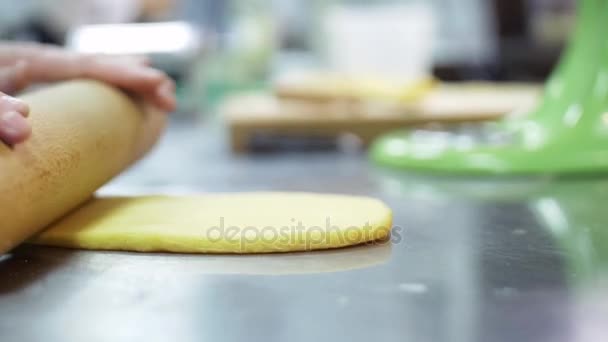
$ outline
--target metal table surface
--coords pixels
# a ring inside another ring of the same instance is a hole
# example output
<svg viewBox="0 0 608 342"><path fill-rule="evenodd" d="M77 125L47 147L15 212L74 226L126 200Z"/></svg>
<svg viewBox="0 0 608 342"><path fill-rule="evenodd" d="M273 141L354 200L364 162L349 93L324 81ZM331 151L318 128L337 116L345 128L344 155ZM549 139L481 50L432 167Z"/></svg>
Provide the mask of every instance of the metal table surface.
<svg viewBox="0 0 608 342"><path fill-rule="evenodd" d="M384 199L394 210L395 231L390 243L323 252L252 256L202 256L79 251L25 246L0 259L0 341L196 341L208 340L319 341L608 341L608 243L606 203L608 199L608 179L478 179L415 175L377 169L368 163L363 153L315 152L266 154L251 156L231 156L218 126L175 124L153 155L103 189L102 193L255 191L262 190L307 191L369 195Z"/></svg>

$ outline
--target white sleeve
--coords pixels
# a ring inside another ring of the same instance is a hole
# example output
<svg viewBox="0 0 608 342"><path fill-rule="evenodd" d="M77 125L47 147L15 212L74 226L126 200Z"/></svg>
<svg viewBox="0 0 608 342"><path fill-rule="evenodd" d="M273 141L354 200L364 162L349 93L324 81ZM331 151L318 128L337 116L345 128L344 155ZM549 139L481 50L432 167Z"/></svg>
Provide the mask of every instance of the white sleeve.
<svg viewBox="0 0 608 342"><path fill-rule="evenodd" d="M137 18L141 9L141 0L43 0L38 2L44 3L44 12L45 16L56 29L65 32L75 27L90 24L99 24L122 23L130 22ZM1 1L11 1L9 0L0 0Z"/></svg>

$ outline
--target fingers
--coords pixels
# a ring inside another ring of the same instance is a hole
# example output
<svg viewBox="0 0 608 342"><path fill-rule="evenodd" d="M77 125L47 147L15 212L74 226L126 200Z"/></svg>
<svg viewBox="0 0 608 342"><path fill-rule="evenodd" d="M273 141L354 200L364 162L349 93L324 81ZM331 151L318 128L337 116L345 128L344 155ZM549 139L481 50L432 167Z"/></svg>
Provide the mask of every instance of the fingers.
<svg viewBox="0 0 608 342"><path fill-rule="evenodd" d="M20 114L24 117L28 117L30 109L28 105L23 101L17 98L1 93L0 94L0 113L8 112L12 111L16 112Z"/></svg>
<svg viewBox="0 0 608 342"><path fill-rule="evenodd" d="M14 94L22 90L28 86L30 82L30 79L28 71L27 64L25 61L20 61L13 65L0 68L0 91L6 93L10 94Z"/></svg>
<svg viewBox="0 0 608 342"><path fill-rule="evenodd" d="M175 84L167 75L156 69L149 67L142 63L148 63L144 60L140 60L134 63L132 57L100 57L89 60L85 68L85 76L108 83L132 92L144 98L162 110L172 111L176 108L175 89Z"/></svg>
<svg viewBox="0 0 608 342"><path fill-rule="evenodd" d="M173 111L176 109L175 84L172 80L167 80L159 85L156 89L154 93L146 96L146 97L159 108L168 111Z"/></svg>
<svg viewBox="0 0 608 342"><path fill-rule="evenodd" d="M151 61L149 57L145 55L115 55L99 54L97 55L87 55L83 57L86 59L91 59L95 62L104 62L112 64L113 63L120 63L133 66L134 65L151 67Z"/></svg>
<svg viewBox="0 0 608 342"><path fill-rule="evenodd" d="M31 127L26 119L29 113L29 107L27 104L20 100L4 94L0 94L0 140L10 145L14 145L25 141L31 134Z"/></svg>
<svg viewBox="0 0 608 342"><path fill-rule="evenodd" d="M124 55L126 56L112 57L111 58L119 60L127 64L145 66L150 67L151 65L151 61L149 57L144 55Z"/></svg>
<svg viewBox="0 0 608 342"><path fill-rule="evenodd" d="M20 114L16 112L6 112L0 114L0 139L7 144L12 146L23 142L28 139L31 134L31 127L25 118Z"/></svg>
<svg viewBox="0 0 608 342"><path fill-rule="evenodd" d="M85 76L91 77L98 80L107 82L119 87L126 88L132 90L140 90L153 88L163 81L165 76L162 72L154 69L135 65L118 60L104 58L102 59L95 59L87 64L85 72Z"/></svg>

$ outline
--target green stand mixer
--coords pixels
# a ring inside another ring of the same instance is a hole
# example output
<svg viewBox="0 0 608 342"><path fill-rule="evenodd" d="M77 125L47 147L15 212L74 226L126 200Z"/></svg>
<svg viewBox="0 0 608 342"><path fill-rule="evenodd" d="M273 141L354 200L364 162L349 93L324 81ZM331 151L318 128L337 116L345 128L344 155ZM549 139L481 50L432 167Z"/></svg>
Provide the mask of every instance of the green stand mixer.
<svg viewBox="0 0 608 342"><path fill-rule="evenodd" d="M608 0L585 0L580 2L578 24L572 41L546 86L543 98L537 108L524 118L505 120L476 134L445 131L427 131L421 130L399 131L380 138L371 148L371 158L379 164L397 168L466 174L540 174L596 173L608 171Z"/></svg>

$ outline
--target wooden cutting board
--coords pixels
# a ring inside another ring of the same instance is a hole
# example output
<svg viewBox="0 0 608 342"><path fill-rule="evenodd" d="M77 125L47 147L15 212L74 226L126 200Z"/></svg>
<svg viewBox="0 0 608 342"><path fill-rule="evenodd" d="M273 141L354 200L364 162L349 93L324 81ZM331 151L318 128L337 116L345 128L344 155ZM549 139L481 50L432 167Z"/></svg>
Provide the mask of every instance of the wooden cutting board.
<svg viewBox="0 0 608 342"><path fill-rule="evenodd" d="M463 83L441 84L421 100L414 103L394 103L363 101L349 101L319 102L279 98L270 94L244 94L229 99L222 108L222 113L228 125L232 150L236 152L245 152L249 150L250 143L255 136L263 135L299 138L335 138L346 133L355 134L364 144L368 144L380 135L400 128L431 123L459 123L497 120L510 113L524 113L533 108L539 97L542 89L538 84L516 84L476 83Z"/></svg>

